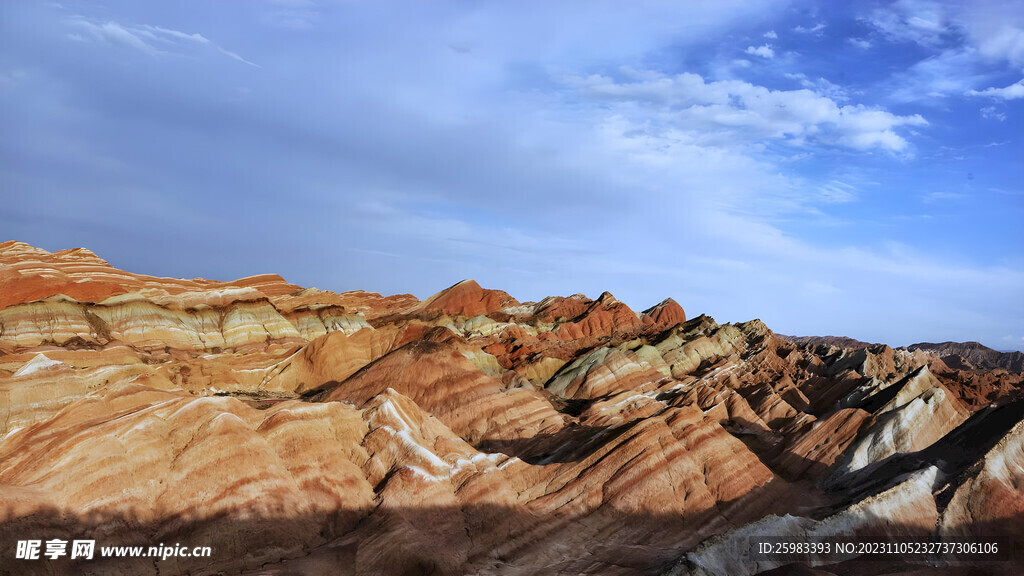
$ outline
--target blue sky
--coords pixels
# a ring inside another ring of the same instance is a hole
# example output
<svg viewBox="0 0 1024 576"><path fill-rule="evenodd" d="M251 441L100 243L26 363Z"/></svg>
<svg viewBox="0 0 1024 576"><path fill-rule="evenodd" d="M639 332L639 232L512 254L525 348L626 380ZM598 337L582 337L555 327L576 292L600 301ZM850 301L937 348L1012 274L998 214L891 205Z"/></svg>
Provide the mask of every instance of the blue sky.
<svg viewBox="0 0 1024 576"><path fill-rule="evenodd" d="M1024 14L1023 2L842 2L720 0L713 2L421 2L297 0L63 3L12 0L0 4L0 236L51 249L87 246L121 268L154 275L227 279L274 271L303 286L428 295L466 277L530 301L552 294L611 292L638 310L671 295L692 315L707 313L724 322L761 318L778 333L834 334L903 346L916 341L977 340L999 349L1024 349Z"/></svg>

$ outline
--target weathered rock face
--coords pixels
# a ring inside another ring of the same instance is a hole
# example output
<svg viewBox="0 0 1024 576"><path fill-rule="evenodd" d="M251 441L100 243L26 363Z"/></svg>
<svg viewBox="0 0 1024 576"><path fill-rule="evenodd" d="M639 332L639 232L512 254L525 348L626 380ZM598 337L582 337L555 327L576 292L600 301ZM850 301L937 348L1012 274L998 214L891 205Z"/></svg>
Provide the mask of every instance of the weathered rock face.
<svg viewBox="0 0 1024 576"><path fill-rule="evenodd" d="M866 398L849 402L874 415L873 419L850 448L844 453L844 457L836 467L833 474L836 478L897 453L916 452L926 448L961 424L966 418L967 412L962 406L928 370L927 366L922 366L893 385L874 387ZM861 390L855 390L849 397L859 398Z"/></svg>
<svg viewBox="0 0 1024 576"><path fill-rule="evenodd" d="M639 314L611 295L552 297L533 304L465 280L421 302L411 296L303 289L269 274L230 282L161 279L120 271L87 250L46 251L11 241L0 245L0 574L318 574L751 574L785 567L781 562L748 559L751 537L1021 541L1024 402L1018 401L1022 375L1002 369L982 370L970 361L952 365L932 351L778 337L759 321L722 325L703 315L689 320L671 298ZM97 540L98 546L180 544L213 547L212 557L18 561L13 542L31 537ZM806 564L853 573L843 558L811 558ZM914 558L893 568L912 569Z"/></svg>
<svg viewBox="0 0 1024 576"><path fill-rule="evenodd" d="M981 459L981 469L956 489L942 519L940 534L947 540L964 540L995 541L1008 539L1016 543L1024 542L1024 525L1020 522L1024 515L1024 465L1024 423L1019 422Z"/></svg>

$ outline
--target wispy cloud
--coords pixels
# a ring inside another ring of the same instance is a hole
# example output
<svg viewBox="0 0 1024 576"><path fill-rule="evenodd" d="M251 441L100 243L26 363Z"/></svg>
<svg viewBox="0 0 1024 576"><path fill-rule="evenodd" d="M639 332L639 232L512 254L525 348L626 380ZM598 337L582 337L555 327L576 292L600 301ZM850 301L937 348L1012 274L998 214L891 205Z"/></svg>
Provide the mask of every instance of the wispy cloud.
<svg viewBox="0 0 1024 576"><path fill-rule="evenodd" d="M979 109L979 112L982 117L986 119L1002 122L1006 120L1006 115L1005 111L995 106L986 106Z"/></svg>
<svg viewBox="0 0 1024 576"><path fill-rule="evenodd" d="M217 49L222 53L233 59L253 67L260 68L259 65L248 60L233 52L227 50L218 46Z"/></svg>
<svg viewBox="0 0 1024 576"><path fill-rule="evenodd" d="M858 197L854 186L837 180L833 180L819 186L818 190L823 200L829 203L845 203L855 201Z"/></svg>
<svg viewBox="0 0 1024 576"><path fill-rule="evenodd" d="M1024 11L1019 0L978 0L962 3L939 2L934 0L899 0L893 3L874 10L860 20L872 28L875 37L894 43L914 43L928 50L930 55L894 76L892 97L895 101L937 104L952 96L982 96L1006 100L1024 97L1024 80L1010 86L979 89L980 86L990 85L993 66L1004 62L1024 67ZM999 113L990 110L982 113L985 118L998 119Z"/></svg>
<svg viewBox="0 0 1024 576"><path fill-rule="evenodd" d="M924 194L921 198L923 202L928 204L961 200L967 197L967 194L945 191L935 191Z"/></svg>
<svg viewBox="0 0 1024 576"><path fill-rule="evenodd" d="M139 51L151 56L157 56L161 51L155 48L145 41L142 37L152 34L145 30L132 30L114 22L94 22L77 15L68 21L69 25L79 33L73 33L69 36L74 40L87 41L91 40L114 45L122 45Z"/></svg>
<svg viewBox="0 0 1024 576"><path fill-rule="evenodd" d="M763 34L764 39L765 38L772 39L777 39L778 37L777 33L773 30L772 30Z"/></svg>
<svg viewBox="0 0 1024 576"><path fill-rule="evenodd" d="M943 4L930 0L899 0L890 5L873 10L863 21L870 26L881 36L890 42L901 43L909 42L929 47L938 47L944 44L953 31L949 22L946 8Z"/></svg>
<svg viewBox="0 0 1024 576"><path fill-rule="evenodd" d="M215 48L221 53L233 59L251 66L260 66L214 43L200 33L190 33L164 27L144 24L140 25L125 25L112 21L100 21L77 15L66 20L67 25L74 31L68 34L68 38L79 41L89 41L128 47L153 57L170 54L189 46L210 46Z"/></svg>
<svg viewBox="0 0 1024 576"><path fill-rule="evenodd" d="M1010 196L1024 197L1024 189L1020 190L1008 190L1000 188L990 188L989 190L992 192L1003 195Z"/></svg>
<svg viewBox="0 0 1024 576"><path fill-rule="evenodd" d="M135 33L146 36L154 40L165 42L171 42L171 39L178 40L183 40L200 44L210 44L209 40L200 34L196 33L190 34L183 32L158 26L141 25L134 28Z"/></svg>
<svg viewBox="0 0 1024 576"><path fill-rule="evenodd" d="M843 102L850 99L847 89L821 77L811 80L806 74L800 73L785 73L786 77L797 81L801 87L809 89L816 93L827 97L838 102Z"/></svg>
<svg viewBox="0 0 1024 576"><path fill-rule="evenodd" d="M890 97L897 102L913 102L936 103L950 96L961 96L972 88L985 80L985 75L978 70L976 50L969 46L962 46L941 51L916 63L904 72L894 75L892 82L893 87Z"/></svg>
<svg viewBox="0 0 1024 576"><path fill-rule="evenodd" d="M273 8L264 14L264 22L275 27L293 30L307 30L313 28L320 17L320 13L317 4L311 0L267 0Z"/></svg>
<svg viewBox="0 0 1024 576"><path fill-rule="evenodd" d="M27 75L25 71L21 69L16 69L9 71L0 71L0 88L17 86L22 82Z"/></svg>
<svg viewBox="0 0 1024 576"><path fill-rule="evenodd" d="M1009 347L1011 349L1024 351L1024 336L1020 336L1020 337L1010 334L1003 337L1002 340L1005 346Z"/></svg>
<svg viewBox="0 0 1024 576"><path fill-rule="evenodd" d="M826 23L820 22L811 27L806 27L799 25L793 28L793 31L802 34L811 34L822 35L827 25Z"/></svg>

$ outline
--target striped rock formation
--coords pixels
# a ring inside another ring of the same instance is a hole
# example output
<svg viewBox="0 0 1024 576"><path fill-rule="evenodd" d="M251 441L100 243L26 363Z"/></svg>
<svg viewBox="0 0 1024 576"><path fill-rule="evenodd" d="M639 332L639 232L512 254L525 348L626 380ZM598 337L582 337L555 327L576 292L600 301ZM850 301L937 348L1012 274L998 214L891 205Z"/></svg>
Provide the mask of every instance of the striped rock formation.
<svg viewBox="0 0 1024 576"><path fill-rule="evenodd" d="M670 298L639 314L611 295L551 297L533 304L464 280L430 298L302 289L272 274L233 281L163 279L123 272L83 248L52 253L17 242L0 243L0 574L661 574L856 573L871 565L881 572L928 570L961 559L904 557L870 565L850 556L812 556L793 562L749 556L752 538L1021 542L1024 411L1019 372L959 364L927 350L778 336L760 321L721 325L703 314L692 319ZM15 542L35 537L96 540L98 546L211 546L209 557L15 559ZM991 572L1013 574L1021 565L1003 561L983 565Z"/></svg>

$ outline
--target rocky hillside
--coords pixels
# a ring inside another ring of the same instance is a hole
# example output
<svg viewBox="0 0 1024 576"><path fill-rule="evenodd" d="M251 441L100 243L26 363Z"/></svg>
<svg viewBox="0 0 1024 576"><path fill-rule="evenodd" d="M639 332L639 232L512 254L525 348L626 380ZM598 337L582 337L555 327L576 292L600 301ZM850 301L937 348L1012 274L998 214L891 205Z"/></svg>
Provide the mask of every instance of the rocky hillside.
<svg viewBox="0 0 1024 576"><path fill-rule="evenodd" d="M226 282L153 278L120 271L85 249L50 253L15 241L0 246L0 574L760 574L952 573L967 562L995 573L1018 574L1007 547L1024 541L1024 408L1021 372L949 365L935 352L782 339L758 320L726 325L702 315L691 318L670 298L638 314L610 294L558 296L528 303L464 280L421 302L413 296L303 289L271 275ZM1002 556L965 558L948 553L862 558L856 552L791 559L756 555L752 542L769 538L803 542L998 542ZM98 546L210 545L210 557L15 559L15 543L26 538L95 539Z"/></svg>

